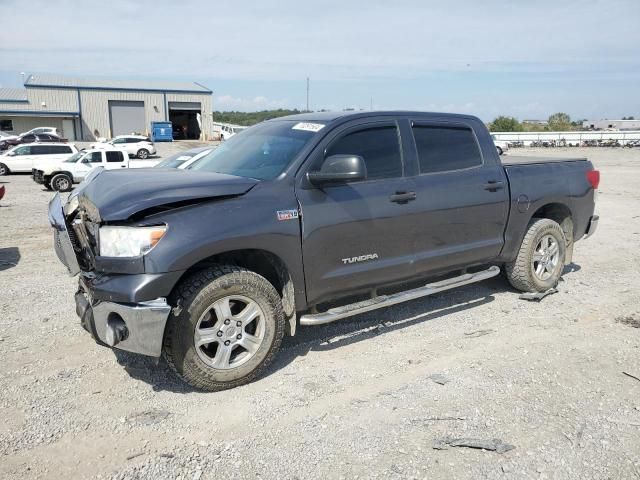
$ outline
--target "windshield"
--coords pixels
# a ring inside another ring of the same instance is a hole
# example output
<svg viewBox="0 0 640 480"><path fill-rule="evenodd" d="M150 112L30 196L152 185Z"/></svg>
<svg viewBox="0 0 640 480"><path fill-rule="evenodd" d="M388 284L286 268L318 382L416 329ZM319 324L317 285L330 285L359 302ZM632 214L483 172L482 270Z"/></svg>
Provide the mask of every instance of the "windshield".
<svg viewBox="0 0 640 480"><path fill-rule="evenodd" d="M262 123L242 131L232 137L210 153L199 160L192 166L193 170L208 171L263 180L273 179L282 173L313 135L325 125L313 124L291 121L276 121Z"/></svg>
<svg viewBox="0 0 640 480"><path fill-rule="evenodd" d="M77 152L67 159L63 161L65 162L63 163L74 163L78 160L84 155L85 155L85 152Z"/></svg>

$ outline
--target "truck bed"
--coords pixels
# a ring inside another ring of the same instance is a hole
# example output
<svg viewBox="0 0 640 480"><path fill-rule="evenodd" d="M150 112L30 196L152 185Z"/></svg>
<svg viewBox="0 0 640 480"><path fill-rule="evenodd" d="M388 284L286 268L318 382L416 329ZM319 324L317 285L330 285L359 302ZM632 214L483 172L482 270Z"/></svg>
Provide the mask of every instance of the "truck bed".
<svg viewBox="0 0 640 480"><path fill-rule="evenodd" d="M570 162L587 161L587 158L583 157L548 157L526 156L513 156L510 155L506 156L500 157L502 165L507 166L517 165L540 164L547 163Z"/></svg>

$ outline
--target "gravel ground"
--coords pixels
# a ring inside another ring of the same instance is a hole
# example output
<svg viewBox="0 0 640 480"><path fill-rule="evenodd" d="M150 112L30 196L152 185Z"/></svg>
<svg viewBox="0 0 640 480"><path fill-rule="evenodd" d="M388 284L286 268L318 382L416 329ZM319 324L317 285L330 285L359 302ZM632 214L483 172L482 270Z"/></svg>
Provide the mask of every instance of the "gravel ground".
<svg viewBox="0 0 640 480"><path fill-rule="evenodd" d="M614 149L520 150L518 155L587 155L603 173L597 208L601 218L598 234L576 246L574 263L567 268L557 293L536 304L524 301L500 278L326 326L302 328L297 337L285 339L282 352L264 377L252 384L220 393L203 393L190 390L170 373L165 364L96 346L81 328L74 311L75 279L69 278L54 254L45 210L51 195L23 175L2 178L8 192L0 207L0 479L43 478L184 479L251 478L640 478L640 193L640 150ZM456 438L498 440L515 448L500 452L449 446Z"/></svg>

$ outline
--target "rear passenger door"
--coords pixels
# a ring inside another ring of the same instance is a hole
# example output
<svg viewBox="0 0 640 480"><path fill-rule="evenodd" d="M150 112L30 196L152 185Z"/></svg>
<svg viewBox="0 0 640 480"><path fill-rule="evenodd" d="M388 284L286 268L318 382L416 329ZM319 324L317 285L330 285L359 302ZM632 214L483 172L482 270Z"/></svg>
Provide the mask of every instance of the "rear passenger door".
<svg viewBox="0 0 640 480"><path fill-rule="evenodd" d="M128 166L128 157L126 152L120 151L105 151L105 161L103 165L107 170L125 168Z"/></svg>
<svg viewBox="0 0 640 480"><path fill-rule="evenodd" d="M404 278L412 259L411 245L403 240L408 220L404 215L408 207L406 202L394 202L394 194L411 190L410 182L404 175L404 165L399 127L395 121L384 120L376 122L357 121L328 134L310 156L299 179L296 192L302 213L302 247L308 303L314 304L335 296L341 296ZM305 172L318 170L325 158L336 154L358 155L364 158L368 174L367 180L317 188L306 182Z"/></svg>
<svg viewBox="0 0 640 480"><path fill-rule="evenodd" d="M419 273L470 265L485 262L498 256L503 244L503 235L508 213L509 194L504 171L494 158L484 158L475 134L470 125L464 123L412 121L410 126L414 137L418 167L418 173L414 179L418 196L412 206L415 220L412 225L416 267Z"/></svg>

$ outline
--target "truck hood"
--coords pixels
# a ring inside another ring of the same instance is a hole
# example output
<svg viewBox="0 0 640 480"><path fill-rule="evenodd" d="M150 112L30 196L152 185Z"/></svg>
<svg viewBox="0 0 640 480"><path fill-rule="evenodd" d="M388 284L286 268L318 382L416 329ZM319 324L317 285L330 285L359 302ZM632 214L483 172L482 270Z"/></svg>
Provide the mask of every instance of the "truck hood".
<svg viewBox="0 0 640 480"><path fill-rule="evenodd" d="M259 180L217 173L188 170L152 168L140 168L97 172L91 175L75 189L70 198L77 197L79 205L85 207L89 216L96 222L123 221L137 213L157 207L176 205L178 206L195 201L205 201L216 198L238 196L243 195L257 184Z"/></svg>

